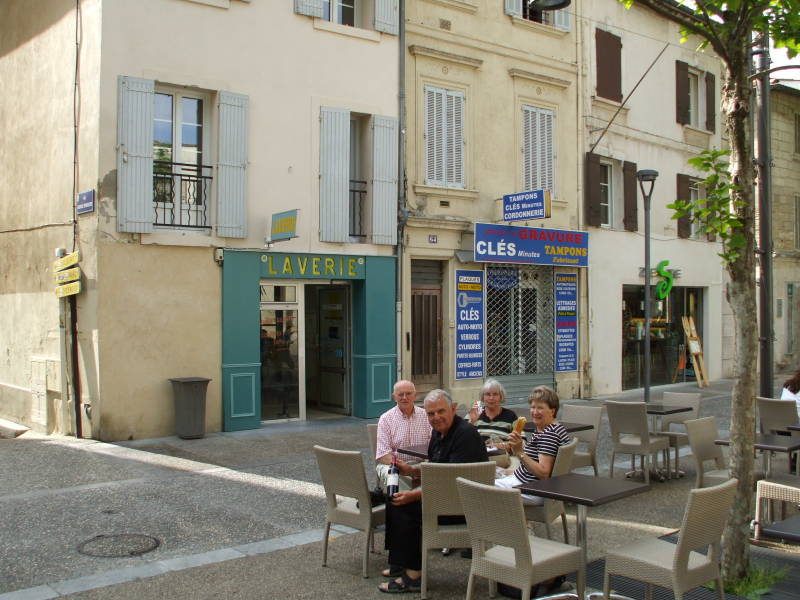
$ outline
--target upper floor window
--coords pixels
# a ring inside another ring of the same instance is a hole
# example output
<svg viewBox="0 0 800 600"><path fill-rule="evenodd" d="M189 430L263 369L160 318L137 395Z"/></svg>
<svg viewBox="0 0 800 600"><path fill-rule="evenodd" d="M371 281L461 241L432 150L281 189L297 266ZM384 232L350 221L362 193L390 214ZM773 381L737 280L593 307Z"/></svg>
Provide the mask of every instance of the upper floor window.
<svg viewBox="0 0 800 600"><path fill-rule="evenodd" d="M636 231L638 227L636 168L635 163L610 159L588 152L586 158L585 212L587 225L592 226Z"/></svg>
<svg viewBox="0 0 800 600"><path fill-rule="evenodd" d="M356 16L357 5L356 0L323 0L323 19L344 25L352 26L356 26L357 21Z"/></svg>
<svg viewBox="0 0 800 600"><path fill-rule="evenodd" d="M599 201L600 215L600 219L601 225L609 227L613 225L613 173L612 164L600 162L600 176L599 185L600 197Z"/></svg>
<svg viewBox="0 0 800 600"><path fill-rule="evenodd" d="M246 237L246 186L248 97L230 92L199 92L173 86L156 86L154 81L130 77L119 77L117 181L117 225L120 232L153 233L153 227L191 229L209 233L213 231L220 237ZM210 127L213 100L216 100L216 139L213 153ZM216 203L211 193L212 171L217 181Z"/></svg>
<svg viewBox="0 0 800 600"><path fill-rule="evenodd" d="M715 76L711 73L698 70L681 61L676 61L676 122L709 131L715 131L716 113L718 109L715 98Z"/></svg>
<svg viewBox="0 0 800 600"><path fill-rule="evenodd" d="M425 162L426 184L431 185L461 188L465 187L464 166L464 94L459 91L448 90L426 85L424 89L425 129L424 135L425 145Z"/></svg>
<svg viewBox="0 0 800 600"><path fill-rule="evenodd" d="M552 11L538 11L533 8L528 0L504 0L505 13L509 15L552 26L563 31L569 31L571 27L569 8Z"/></svg>
<svg viewBox="0 0 800 600"><path fill-rule="evenodd" d="M555 114L552 110L522 105L523 145L522 149L523 159L523 186L525 191L532 190L550 190L551 194L555 197Z"/></svg>
<svg viewBox="0 0 800 600"><path fill-rule="evenodd" d="M301 15L305 15L347 26L368 28L371 24L374 30L395 35L399 32L399 13L397 0L294 0L294 12Z"/></svg>
<svg viewBox="0 0 800 600"><path fill-rule="evenodd" d="M703 236L702 228L703 224L695 219L695 211L693 210L688 214L677 219L677 232L679 238L686 238L700 240L705 238L712 242L715 238L714 233L709 233L705 236ZM700 181L689 175L677 173L677 198L684 201L695 202L704 198L704 191Z"/></svg>
<svg viewBox="0 0 800 600"><path fill-rule="evenodd" d="M694 203L698 201L702 196L700 182L695 179L691 179L689 185L689 200ZM699 239L702 232L701 229L702 225L695 217L695 212L693 209L690 219L690 233L689 237L692 239Z"/></svg>

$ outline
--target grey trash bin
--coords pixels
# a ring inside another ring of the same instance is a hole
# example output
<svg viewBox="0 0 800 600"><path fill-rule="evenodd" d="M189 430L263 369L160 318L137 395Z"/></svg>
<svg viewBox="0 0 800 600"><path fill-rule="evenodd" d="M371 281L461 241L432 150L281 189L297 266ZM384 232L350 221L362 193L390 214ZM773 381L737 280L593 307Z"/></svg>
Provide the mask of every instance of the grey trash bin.
<svg viewBox="0 0 800 600"><path fill-rule="evenodd" d="M175 429L178 436L184 439L193 439L205 437L205 416L206 394L207 385L211 379L199 377L185 377L183 378L173 378L169 380L173 386L175 410Z"/></svg>

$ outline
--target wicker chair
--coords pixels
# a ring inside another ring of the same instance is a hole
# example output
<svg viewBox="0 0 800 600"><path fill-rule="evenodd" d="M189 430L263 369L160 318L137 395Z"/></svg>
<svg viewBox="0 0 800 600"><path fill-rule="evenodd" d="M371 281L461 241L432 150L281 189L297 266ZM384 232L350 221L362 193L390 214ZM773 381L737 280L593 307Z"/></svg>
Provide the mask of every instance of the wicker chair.
<svg viewBox="0 0 800 600"><path fill-rule="evenodd" d="M560 500L544 499L543 505L524 505L526 520L544 523L547 539L551 539L550 523L560 516L562 523L564 539L564 543L569 543L567 523L564 503ZM562 475L570 472L572 465L572 461L578 441L574 439L569 443L564 445L559 448L550 477Z"/></svg>
<svg viewBox="0 0 800 600"><path fill-rule="evenodd" d="M679 469L679 447L688 445L688 432L671 430L671 425L684 425L687 420L698 419L702 394L695 392L664 392L662 398L662 404L669 406L690 406L692 411L661 416L660 421L661 432L668 437L670 448L674 449L674 473L677 478Z"/></svg>
<svg viewBox="0 0 800 600"><path fill-rule="evenodd" d="M714 443L719 437L718 431L714 417L706 417L698 419L686 421L685 425L687 429L689 442L696 465L696 488L707 487L725 482L730 478L730 472L721 446ZM764 477L763 471L753 470L754 481ZM705 470L706 461L714 461L715 468L711 470Z"/></svg>
<svg viewBox="0 0 800 600"><path fill-rule="evenodd" d="M609 471L609 475L613 478L614 461L617 453L631 454L633 464L637 455L642 456L642 468L644 472L645 482L649 485L650 458L652 454L666 450L669 446L668 438L649 432L645 402L629 402L607 401L606 405L611 433L612 453ZM669 460L666 466L669 470Z"/></svg>
<svg viewBox="0 0 800 600"><path fill-rule="evenodd" d="M586 451L576 450L572 462L572 469L589 466L593 467L595 476L598 476L598 472L596 456L596 450L602 418L602 406L564 405L561 410L561 421L574 423L589 424L594 428L590 430L574 432L572 435L588 446Z"/></svg>
<svg viewBox="0 0 800 600"><path fill-rule="evenodd" d="M656 538L640 540L607 555L604 582L604 597L609 598L611 574L619 575L645 582L646 586L645 598L652 598L652 585L658 585L672 590L676 600L682 600L684 592L714 580L720 600L725 599L719 566L721 538L728 512L733 501L737 480L732 479L713 487L691 490L677 544ZM708 548L707 555L697 551Z"/></svg>
<svg viewBox="0 0 800 600"><path fill-rule="evenodd" d="M795 505L800 504L800 479L791 475L783 475L770 480L759 480L756 485L755 527L754 538L760 539L762 526L770 519L769 512L769 506L764 505L769 502L780 501L784 510L786 502ZM785 512L783 509L781 514L785 517Z"/></svg>
<svg viewBox="0 0 800 600"><path fill-rule="evenodd" d="M327 500L327 510L323 544L322 566L326 566L328 545L331 524L336 523L367 532L364 548L362 571L363 577L368 577L367 564L375 527L385 523L385 504L371 507L370 496L365 474L361 452L335 450L315 445L314 448Z"/></svg>
<svg viewBox="0 0 800 600"><path fill-rule="evenodd" d="M422 515L422 533L421 598L427 598L428 563L428 553L430 549L451 548L465 548L469 546L469 534L466 524L439 524L439 516L451 516L464 514L456 486L456 479L460 477L488 484L493 484L496 466L493 461L481 463L421 463Z"/></svg>
<svg viewBox="0 0 800 600"><path fill-rule="evenodd" d="M490 596L495 597L497 581L521 589L523 600L529 600L531 586L561 575L577 572L577 596L583 599L585 588L585 566L581 548L567 544L535 537L527 532L520 493L517 489L500 488L473 482L459 477L457 484L468 526L472 549L472 560L467 589L466 600L473 598L476 576L488 578L490 587Z"/></svg>
<svg viewBox="0 0 800 600"><path fill-rule="evenodd" d="M760 431L767 434L787 432L786 425L798 424L798 416L796 403L791 400L783 400L760 397L756 397L757 406L760 423Z"/></svg>

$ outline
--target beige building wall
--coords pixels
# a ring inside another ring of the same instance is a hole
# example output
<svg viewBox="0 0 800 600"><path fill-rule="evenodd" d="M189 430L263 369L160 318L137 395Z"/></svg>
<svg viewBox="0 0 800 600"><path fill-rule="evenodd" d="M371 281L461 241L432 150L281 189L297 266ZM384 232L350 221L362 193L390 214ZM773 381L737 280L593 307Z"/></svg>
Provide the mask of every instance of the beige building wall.
<svg viewBox="0 0 800 600"><path fill-rule="evenodd" d="M444 260L442 294L442 385L461 403L472 403L483 379L454 380L454 301L453 280L456 269L483 269L481 264L460 262L453 253L458 250L472 251L474 221L502 222L502 195L523 191L522 136L522 104L553 110L556 116L555 137L555 192L551 218L517 224L574 230L579 227L578 202L577 118L578 78L577 50L573 19L571 32L505 14L503 3L484 0L443 1L416 0L407 3L406 66L407 128L406 151L408 211L403 262L403 340L411 329L411 260L424 259ZM427 185L425 179L424 90L426 85L464 93L465 181L464 190ZM557 377L562 397L570 397L578 391L578 373L566 373ZM412 377L411 351L402 344L403 376Z"/></svg>

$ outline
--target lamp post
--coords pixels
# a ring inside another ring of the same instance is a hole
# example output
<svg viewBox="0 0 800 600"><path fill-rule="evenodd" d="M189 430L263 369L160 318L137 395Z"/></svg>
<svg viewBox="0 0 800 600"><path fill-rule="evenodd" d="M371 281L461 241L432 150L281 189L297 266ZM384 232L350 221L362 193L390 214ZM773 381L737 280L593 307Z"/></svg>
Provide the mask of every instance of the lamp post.
<svg viewBox="0 0 800 600"><path fill-rule="evenodd" d="M651 197L658 172L654 170L639 170L636 174L643 197L645 221L645 310L645 320L644 327L645 331L644 348L644 401L649 403L650 397L651 365L651 290L650 277L651 273L650 264L650 243L651 239L650 224Z"/></svg>

